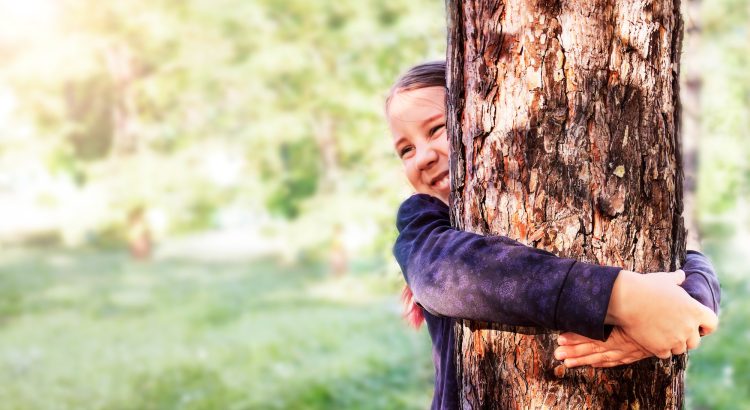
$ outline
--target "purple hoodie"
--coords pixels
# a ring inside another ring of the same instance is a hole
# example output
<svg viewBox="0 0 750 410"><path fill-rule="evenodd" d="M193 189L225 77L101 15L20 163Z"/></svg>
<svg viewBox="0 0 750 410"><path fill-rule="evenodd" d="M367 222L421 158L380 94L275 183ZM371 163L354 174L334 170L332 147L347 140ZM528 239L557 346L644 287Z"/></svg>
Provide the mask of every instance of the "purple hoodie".
<svg viewBox="0 0 750 410"><path fill-rule="evenodd" d="M416 194L407 199L400 207L397 217L398 236L393 251L415 299L423 308L433 347L433 358L436 374L432 409L458 409L458 390L454 357L454 318L460 318L522 326L534 326L577 333L595 339L606 340L613 327L604 324L612 289L620 268L595 265L558 257L549 252L527 246L503 236L484 236L451 228L448 207L439 199L423 194ZM718 280L707 258L698 252L688 251L685 267L686 279L682 286L693 298L717 312L720 294Z"/></svg>

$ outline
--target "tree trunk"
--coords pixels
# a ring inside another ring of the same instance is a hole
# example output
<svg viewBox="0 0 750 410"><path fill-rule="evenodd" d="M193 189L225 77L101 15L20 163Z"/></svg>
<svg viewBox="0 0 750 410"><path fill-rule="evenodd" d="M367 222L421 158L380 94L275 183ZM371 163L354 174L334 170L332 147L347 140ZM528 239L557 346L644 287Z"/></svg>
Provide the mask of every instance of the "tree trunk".
<svg viewBox="0 0 750 410"><path fill-rule="evenodd" d="M115 99L112 109L112 115L114 127L113 134L113 154L117 156L126 156L137 152L139 145L136 126L136 114L137 114L135 97L133 93L132 86L138 75L137 68L133 56L128 47L122 44L115 44L106 48L104 54L109 74L114 85Z"/></svg>
<svg viewBox="0 0 750 410"><path fill-rule="evenodd" d="M457 228L484 234L501 234L561 256L643 272L677 269L684 257L681 160L679 150L679 59L682 31L678 0L553 0L462 1L448 0L448 125L452 146L452 220ZM517 328L460 320L456 327L458 377L463 408L581 408L604 409L635 408L660 409L682 407L685 355L666 360L651 359L612 369L566 369L553 357L556 335L544 329Z"/></svg>

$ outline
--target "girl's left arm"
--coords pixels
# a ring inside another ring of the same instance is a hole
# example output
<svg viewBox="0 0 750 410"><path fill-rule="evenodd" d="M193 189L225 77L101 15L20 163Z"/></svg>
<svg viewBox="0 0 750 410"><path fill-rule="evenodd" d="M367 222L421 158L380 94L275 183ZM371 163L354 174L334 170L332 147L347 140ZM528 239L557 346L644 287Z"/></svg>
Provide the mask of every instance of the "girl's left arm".
<svg viewBox="0 0 750 410"><path fill-rule="evenodd" d="M558 360L564 360L566 367L573 367L589 365L595 367L612 367L632 363L653 355L642 347L619 328L615 328L606 341L595 340L575 333L563 333L558 338L559 347L555 351L555 355ZM719 313L721 292L718 278L708 258L699 252L688 250L684 267L686 278L681 286L694 299L711 309L718 315Z"/></svg>

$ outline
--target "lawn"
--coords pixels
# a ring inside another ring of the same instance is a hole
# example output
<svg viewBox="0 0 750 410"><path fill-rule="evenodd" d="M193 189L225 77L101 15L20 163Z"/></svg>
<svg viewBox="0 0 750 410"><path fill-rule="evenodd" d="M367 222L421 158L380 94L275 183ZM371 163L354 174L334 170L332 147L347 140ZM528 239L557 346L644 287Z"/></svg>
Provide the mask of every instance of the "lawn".
<svg viewBox="0 0 750 410"><path fill-rule="evenodd" d="M11 409L365 409L424 409L431 398L431 366L427 333L408 330L401 321L392 278L355 272L348 277L333 280L317 266L282 267L271 261L209 263L184 260L168 260L146 263L132 262L125 254L114 252L43 250L4 251L0 264L0 407Z"/></svg>
<svg viewBox="0 0 750 410"><path fill-rule="evenodd" d="M378 274L378 266L361 264L344 278L331 278L319 264L281 265L271 260L212 262L184 259L167 259L144 263L134 262L126 254L112 251L6 250L0 256L0 409L425 409L430 404L432 372L427 333L410 331L401 321L397 295L398 277ZM746 322L750 309L747 267L738 267L739 253L721 254L723 248L714 246L715 264L723 275L724 296L721 331L705 340L699 351L691 355L688 383L689 408L750 408L750 353L745 349L750 340Z"/></svg>

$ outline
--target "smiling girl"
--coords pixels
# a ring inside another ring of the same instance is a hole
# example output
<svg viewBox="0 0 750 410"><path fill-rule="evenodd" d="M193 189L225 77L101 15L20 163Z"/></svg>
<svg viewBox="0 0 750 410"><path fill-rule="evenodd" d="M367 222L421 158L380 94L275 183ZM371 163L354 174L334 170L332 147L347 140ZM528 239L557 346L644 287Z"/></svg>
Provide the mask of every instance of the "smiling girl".
<svg viewBox="0 0 750 410"><path fill-rule="evenodd" d="M643 275L616 267L605 267L557 257L549 252L529 247L503 236L483 236L451 228L447 203L450 195L449 146L445 126L445 63L435 62L415 66L397 81L386 101L386 114L395 150L403 163L405 175L416 192L401 205L397 218L399 236L393 249L407 283L404 293L409 321L417 327L426 320L433 347L433 358L436 374L432 409L458 409L458 390L455 365L453 324L456 318L477 320L520 326L536 326L565 332L557 339L560 346L554 354L569 367L584 365L611 367L653 356L667 358L698 346L701 335L711 333L718 324L719 285L710 263L699 252L689 251L683 271Z"/></svg>

